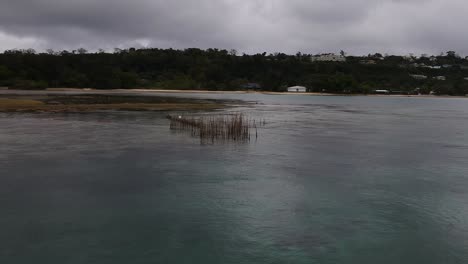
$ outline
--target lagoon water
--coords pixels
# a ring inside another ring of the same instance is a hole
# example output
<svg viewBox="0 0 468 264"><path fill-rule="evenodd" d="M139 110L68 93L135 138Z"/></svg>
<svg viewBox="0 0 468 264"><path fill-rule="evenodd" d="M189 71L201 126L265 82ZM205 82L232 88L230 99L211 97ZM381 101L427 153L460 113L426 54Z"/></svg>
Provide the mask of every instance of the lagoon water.
<svg viewBox="0 0 468 264"><path fill-rule="evenodd" d="M183 133L171 133L164 112L107 112L80 114L0 114L0 263L46 263L50 264L77 263L115 264L120 263L308 263L409 263L468 263L468 100L451 98L359 97L239 94L235 95L173 95L245 100L251 103L222 111L245 112L267 122L259 132L259 138L247 144L200 144L199 140Z"/></svg>

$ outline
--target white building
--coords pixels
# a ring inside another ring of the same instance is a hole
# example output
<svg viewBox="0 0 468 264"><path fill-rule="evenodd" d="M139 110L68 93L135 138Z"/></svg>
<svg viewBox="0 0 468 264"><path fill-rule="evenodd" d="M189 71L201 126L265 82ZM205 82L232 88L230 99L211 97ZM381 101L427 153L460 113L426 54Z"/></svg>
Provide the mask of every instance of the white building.
<svg viewBox="0 0 468 264"><path fill-rule="evenodd" d="M413 77L415 79L422 80L427 79L427 76L425 75L418 75L414 74L409 76Z"/></svg>
<svg viewBox="0 0 468 264"><path fill-rule="evenodd" d="M442 81L445 81L446 79L446 77L444 76L435 76L434 79Z"/></svg>
<svg viewBox="0 0 468 264"><path fill-rule="evenodd" d="M324 54L312 56L311 60L312 62L321 61L326 62L324 61L333 62L345 62L346 60L346 58L345 57L341 55L337 55L332 53L328 54Z"/></svg>
<svg viewBox="0 0 468 264"><path fill-rule="evenodd" d="M307 92L307 88L303 86L291 86L293 87L289 87L287 88L288 92Z"/></svg>
<svg viewBox="0 0 468 264"><path fill-rule="evenodd" d="M374 92L377 94L388 94L391 92L388 90L375 90Z"/></svg>
<svg viewBox="0 0 468 264"><path fill-rule="evenodd" d="M412 62L414 61L414 57L411 55L407 56L403 56L403 59L407 61Z"/></svg>

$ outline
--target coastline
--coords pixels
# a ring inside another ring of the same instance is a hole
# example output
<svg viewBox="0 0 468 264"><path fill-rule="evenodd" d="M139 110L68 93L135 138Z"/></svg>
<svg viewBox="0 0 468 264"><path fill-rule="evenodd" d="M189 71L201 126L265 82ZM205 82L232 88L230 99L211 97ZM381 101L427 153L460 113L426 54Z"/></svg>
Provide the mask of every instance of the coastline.
<svg viewBox="0 0 468 264"><path fill-rule="evenodd" d="M355 96L378 97L402 97L425 98L468 98L468 96L434 95L414 95L392 94L337 94L331 93L305 92L283 92L261 91L221 91L199 90L184 90L176 89L172 90L160 89L145 89L141 88L133 89L112 89L106 90L87 88L48 88L42 91L51 92L89 92L107 94L105 93L120 92L143 92L184 94L184 93L195 94L255 94L278 95L294 95L317 96ZM26 90L5 90L8 91L28 91Z"/></svg>

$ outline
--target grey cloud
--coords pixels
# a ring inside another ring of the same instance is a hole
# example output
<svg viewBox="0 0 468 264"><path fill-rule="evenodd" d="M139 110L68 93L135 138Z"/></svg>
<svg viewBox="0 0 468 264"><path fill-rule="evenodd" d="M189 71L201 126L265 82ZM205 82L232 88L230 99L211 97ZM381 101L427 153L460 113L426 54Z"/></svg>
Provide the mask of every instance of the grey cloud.
<svg viewBox="0 0 468 264"><path fill-rule="evenodd" d="M345 50L356 55L379 51L392 53L427 52L431 53L451 49L468 54L467 40L463 27L468 21L464 13L468 5L464 0L256 0L67 0L0 0L0 50L30 45L38 49L53 48L58 49L84 47L89 49L138 46L144 46L184 48L188 47L237 49L244 52L279 51L291 53L298 51L312 53Z"/></svg>

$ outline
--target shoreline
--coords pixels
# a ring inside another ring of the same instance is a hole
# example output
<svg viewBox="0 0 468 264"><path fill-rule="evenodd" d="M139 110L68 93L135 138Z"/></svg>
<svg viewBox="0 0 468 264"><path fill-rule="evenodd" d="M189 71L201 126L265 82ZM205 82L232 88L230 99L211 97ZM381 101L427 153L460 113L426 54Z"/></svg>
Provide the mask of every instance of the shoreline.
<svg viewBox="0 0 468 264"><path fill-rule="evenodd" d="M0 96L17 95L27 95L54 94L54 92L59 93L71 93L75 92L81 94L86 94L86 93L98 95L118 95L136 93L154 93L155 95L162 94L227 94L240 95L244 94L276 95L291 95L314 96L342 96L357 97L361 96L366 97L388 97L393 98L397 97L424 98L468 98L468 95L464 96L438 95L414 95L392 94L337 94L331 93L305 92L283 92L261 91L221 91L199 90L183 90L177 89L173 90L157 89L144 89L140 88L134 89L110 89L102 90L104 89L81 88L48 88L44 90L33 90L11 89L4 89L0 90Z"/></svg>
<svg viewBox="0 0 468 264"><path fill-rule="evenodd" d="M468 98L468 95L464 96L438 95L415 95L393 94L340 94L330 93L308 92L283 92L261 91L221 91L199 90L184 90L176 89L172 90L160 89L144 89L140 88L134 89L111 89L107 90L87 88L48 88L42 91L51 92L91 92L96 93L129 92L144 92L184 94L184 93L195 94L254 94L277 95L296 95L319 96L355 96L378 97L401 97L424 98ZM5 90L8 91L29 91L27 90Z"/></svg>

